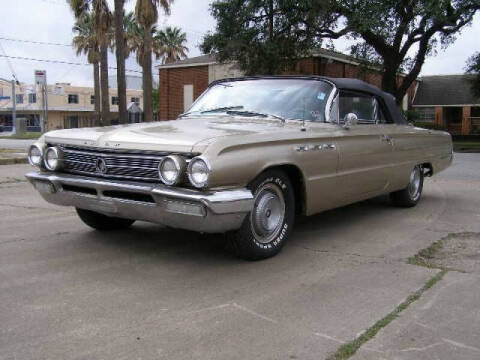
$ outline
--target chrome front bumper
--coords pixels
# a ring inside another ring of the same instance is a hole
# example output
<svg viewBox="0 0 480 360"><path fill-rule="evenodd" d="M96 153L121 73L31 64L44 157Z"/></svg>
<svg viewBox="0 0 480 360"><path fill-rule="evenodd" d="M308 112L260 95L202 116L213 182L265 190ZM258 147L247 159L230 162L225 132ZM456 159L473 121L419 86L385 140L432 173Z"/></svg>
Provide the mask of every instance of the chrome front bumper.
<svg viewBox="0 0 480 360"><path fill-rule="evenodd" d="M160 224L171 227L209 233L218 233L238 229L253 206L253 196L250 190L245 188L216 191L200 191L166 186L161 184L119 181L99 179L62 173L30 172L25 176L40 193L43 198L50 203L90 210L110 216L146 221Z"/></svg>

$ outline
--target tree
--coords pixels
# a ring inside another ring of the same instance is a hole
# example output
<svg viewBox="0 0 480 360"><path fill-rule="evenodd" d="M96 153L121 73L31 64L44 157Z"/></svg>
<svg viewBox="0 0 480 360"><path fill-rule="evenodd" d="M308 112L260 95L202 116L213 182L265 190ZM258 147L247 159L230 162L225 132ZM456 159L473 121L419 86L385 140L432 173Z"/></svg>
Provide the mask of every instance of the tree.
<svg viewBox="0 0 480 360"><path fill-rule="evenodd" d="M100 57L97 39L94 26L93 14L89 12L78 18L72 30L76 34L72 41L72 45L76 48L77 55L83 54L87 55L88 62L93 65L94 95L95 122L98 127L100 124L100 82L99 65Z"/></svg>
<svg viewBox="0 0 480 360"><path fill-rule="evenodd" d="M466 68L466 72L468 73L475 74L475 76L471 81L471 86L473 94L480 99L480 52L477 52L468 59Z"/></svg>
<svg viewBox="0 0 480 360"><path fill-rule="evenodd" d="M216 0L211 6L211 13L217 22L215 33L206 34L199 48L205 53L215 53L218 61L223 62L235 61L241 69L249 75L258 74L276 74L294 65L299 57L304 56L313 45L313 39L305 29L304 21L311 21L309 11L315 9L314 13L320 15L323 1L305 0L301 2L290 0Z"/></svg>
<svg viewBox="0 0 480 360"><path fill-rule="evenodd" d="M158 41L162 46L161 53L162 51L162 64L170 63L186 58L187 56L188 49L185 44L187 42L186 33L177 27L166 27L165 30L161 30L157 32L154 36L154 41Z"/></svg>
<svg viewBox="0 0 480 360"><path fill-rule="evenodd" d="M127 44L127 48L126 50L128 54L135 53L137 62L143 69L143 74L146 73L144 68L145 50L144 42L145 36L145 28L136 21L133 13L129 13L125 16L124 20ZM150 29L152 39L151 52L158 60L163 54L163 44L159 40L158 34L156 26L152 25ZM146 82L146 79L142 80Z"/></svg>
<svg viewBox="0 0 480 360"><path fill-rule="evenodd" d="M326 38L337 38L347 35L360 41L353 49L354 54L365 53L371 55L371 59L379 63L383 69L382 88L386 91L392 93L399 104L411 85L418 76L427 56L435 52L438 44L445 48L455 40L455 36L466 26L470 24L474 15L480 8L480 1L474 0L331 0L327 12L327 16L318 16L302 22L311 35L319 39ZM407 72L401 81L397 81L397 75L402 71Z"/></svg>
<svg viewBox="0 0 480 360"><path fill-rule="evenodd" d="M143 55L143 78L144 112L144 117L147 121L153 119L152 98L153 79L152 74L152 41L153 41L151 29L158 19L158 7L162 8L166 14L169 14L171 5L174 0L136 0L135 15L137 22L147 31L144 31L144 40L143 44L144 48Z"/></svg>
<svg viewBox="0 0 480 360"><path fill-rule="evenodd" d="M92 13L95 32L100 52L100 75L101 109L101 121L102 125L110 125L110 119L109 95L108 82L108 48L111 42L112 37L111 26L111 14L106 0L67 0L74 14L77 19L91 11Z"/></svg>
<svg viewBox="0 0 480 360"><path fill-rule="evenodd" d="M126 88L125 55L126 51L125 46L124 17L124 0L114 0L114 6L115 10L114 12L115 34L116 59L117 63L117 87L119 103L119 123L123 124L127 123L126 94Z"/></svg>

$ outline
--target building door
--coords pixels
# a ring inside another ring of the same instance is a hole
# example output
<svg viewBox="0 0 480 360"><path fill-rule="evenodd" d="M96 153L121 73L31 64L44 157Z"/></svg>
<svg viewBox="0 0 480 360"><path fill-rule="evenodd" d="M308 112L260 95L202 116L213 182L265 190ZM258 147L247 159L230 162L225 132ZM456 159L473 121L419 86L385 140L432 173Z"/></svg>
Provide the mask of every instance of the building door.
<svg viewBox="0 0 480 360"><path fill-rule="evenodd" d="M185 112L190 108L193 103L193 84L187 84L189 85L184 85L184 89L183 93L184 99L184 112Z"/></svg>

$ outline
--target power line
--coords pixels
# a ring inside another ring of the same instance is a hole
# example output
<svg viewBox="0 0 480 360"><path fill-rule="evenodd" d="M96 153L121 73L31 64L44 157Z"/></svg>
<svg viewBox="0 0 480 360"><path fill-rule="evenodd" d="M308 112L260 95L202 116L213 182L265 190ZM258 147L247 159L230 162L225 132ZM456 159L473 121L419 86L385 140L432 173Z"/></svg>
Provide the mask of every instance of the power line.
<svg viewBox="0 0 480 360"><path fill-rule="evenodd" d="M4 55L0 55L5 57L9 67L12 73L13 78L17 81L18 81L16 74L8 56L7 55L3 47L0 42L0 49L3 54Z"/></svg>
<svg viewBox="0 0 480 360"><path fill-rule="evenodd" d="M72 47L72 45L70 44L58 43L46 42L29 40L19 39L3 37L0 37L0 40L11 41L15 42L28 43L44 45L63 46L68 47Z"/></svg>
<svg viewBox="0 0 480 360"><path fill-rule="evenodd" d="M3 57L9 59L32 61L40 62L53 63L70 65L83 66L90 66L93 64L83 63L78 63L59 60L44 59L40 59L24 57L15 56L1 55L0 53L0 57ZM143 71L126 69L126 72L130 72L141 73ZM108 69L116 70L118 68L114 67L108 67Z"/></svg>

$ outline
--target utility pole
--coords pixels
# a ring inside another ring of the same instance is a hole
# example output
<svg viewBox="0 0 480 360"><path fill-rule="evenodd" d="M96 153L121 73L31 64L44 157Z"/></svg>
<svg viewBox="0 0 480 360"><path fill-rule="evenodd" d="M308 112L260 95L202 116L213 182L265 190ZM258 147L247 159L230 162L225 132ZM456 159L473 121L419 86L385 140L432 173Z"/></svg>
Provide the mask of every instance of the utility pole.
<svg viewBox="0 0 480 360"><path fill-rule="evenodd" d="M43 133L46 131L45 127L47 123L48 125L48 90L46 84L42 86L43 107L44 109L43 121L41 123L41 133Z"/></svg>
<svg viewBox="0 0 480 360"><path fill-rule="evenodd" d="M12 133L15 134L16 134L16 82L13 78L11 81L12 91Z"/></svg>
<svg viewBox="0 0 480 360"><path fill-rule="evenodd" d="M8 80L0 77L0 81L3 81L11 84L11 90L12 110L12 133L16 134L16 87L17 83L18 85L20 84L16 78L14 74L12 80ZM7 98L9 97L4 97Z"/></svg>

